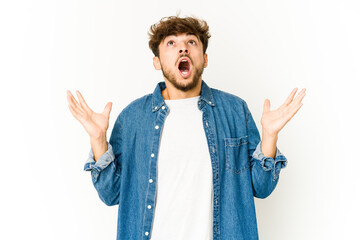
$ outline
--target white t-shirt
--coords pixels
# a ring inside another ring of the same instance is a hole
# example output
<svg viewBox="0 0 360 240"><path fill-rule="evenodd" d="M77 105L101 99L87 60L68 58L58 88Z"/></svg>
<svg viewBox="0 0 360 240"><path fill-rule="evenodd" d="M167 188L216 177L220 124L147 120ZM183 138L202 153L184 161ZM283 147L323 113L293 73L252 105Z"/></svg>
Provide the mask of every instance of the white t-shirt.
<svg viewBox="0 0 360 240"><path fill-rule="evenodd" d="M196 97L176 100L164 100L170 111L166 118L161 135L160 146L157 167L157 188L155 210L151 234L151 240L213 240L213 194L212 171L211 160L206 137L203 125L202 115L202 111L197 108L199 96Z"/></svg>

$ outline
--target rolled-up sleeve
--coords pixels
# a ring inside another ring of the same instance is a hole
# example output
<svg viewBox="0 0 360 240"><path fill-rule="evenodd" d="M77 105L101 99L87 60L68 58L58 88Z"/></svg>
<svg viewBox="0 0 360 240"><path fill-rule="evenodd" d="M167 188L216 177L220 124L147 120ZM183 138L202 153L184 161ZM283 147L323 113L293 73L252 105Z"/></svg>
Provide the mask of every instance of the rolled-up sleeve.
<svg viewBox="0 0 360 240"><path fill-rule="evenodd" d="M263 170L267 171L271 171L273 178L274 181L278 179L279 177L280 171L281 169L286 167L287 163L287 158L282 154L278 148L276 148L276 153L275 158L267 157L265 157L261 150L261 141L260 141L252 155L252 157L256 160L260 161L261 167L262 165Z"/></svg>
<svg viewBox="0 0 360 240"><path fill-rule="evenodd" d="M95 162L94 157L93 149L91 148L89 153L87 161L85 162L84 169L86 171L90 171L94 170L92 176L95 183L100 172L104 169L115 160L115 157L112 148L111 144L108 141L107 143L108 150Z"/></svg>

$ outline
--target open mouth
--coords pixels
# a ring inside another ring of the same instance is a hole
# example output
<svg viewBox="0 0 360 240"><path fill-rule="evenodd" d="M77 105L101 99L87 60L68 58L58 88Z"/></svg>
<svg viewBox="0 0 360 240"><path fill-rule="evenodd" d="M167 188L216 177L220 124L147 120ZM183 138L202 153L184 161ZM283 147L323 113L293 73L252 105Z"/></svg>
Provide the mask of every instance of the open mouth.
<svg viewBox="0 0 360 240"><path fill-rule="evenodd" d="M178 65L178 68L181 76L185 78L190 76L191 70L191 66L190 61L189 59L185 57L186 58L181 58Z"/></svg>

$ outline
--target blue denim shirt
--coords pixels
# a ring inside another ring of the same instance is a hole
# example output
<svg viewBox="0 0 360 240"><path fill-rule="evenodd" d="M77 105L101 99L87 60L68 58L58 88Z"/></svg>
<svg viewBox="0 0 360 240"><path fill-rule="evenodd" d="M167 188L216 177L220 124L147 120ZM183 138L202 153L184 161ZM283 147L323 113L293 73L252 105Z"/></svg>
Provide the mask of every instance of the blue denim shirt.
<svg viewBox="0 0 360 240"><path fill-rule="evenodd" d="M203 112L203 124L211 159L213 178L213 240L224 240L258 239L257 222L254 201L254 197L265 198L271 194L278 182L280 170L286 166L287 160L283 154L277 149L275 159L264 156L260 149L261 141L259 133L251 114L245 101L238 97L220 90L208 87L206 83L202 81L201 92L197 107ZM146 240L150 239L154 216L157 174L157 163L161 133L169 110L163 99L161 91L166 88L165 82L159 82L154 92L137 99L131 103L120 113L115 122L108 144L108 149L95 163L92 149L90 149L89 157L84 166L84 170L91 171L91 178L101 200L108 206L118 205L117 240L139 239Z"/></svg>

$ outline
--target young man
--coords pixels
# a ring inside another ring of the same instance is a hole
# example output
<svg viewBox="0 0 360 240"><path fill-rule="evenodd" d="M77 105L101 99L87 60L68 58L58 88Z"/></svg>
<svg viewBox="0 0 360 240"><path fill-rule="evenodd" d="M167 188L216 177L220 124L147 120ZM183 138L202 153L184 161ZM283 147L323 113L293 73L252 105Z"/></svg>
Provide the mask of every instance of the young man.
<svg viewBox="0 0 360 240"><path fill-rule="evenodd" d="M84 169L91 172L92 180L101 200L108 205L119 205L117 239L186 240L207 240L258 239L257 227L254 203L254 197L266 198L276 187L281 169L287 165L287 159L276 147L278 133L302 106L301 102L305 94L305 88L295 97L297 89L293 90L280 108L270 111L270 101L265 100L262 118L262 140L245 101L234 95L209 87L201 77L203 70L207 66L208 58L206 50L210 36L207 22L194 18L167 17L151 27L149 45L154 54L153 62L155 69L163 71L164 82L159 82L153 93L135 100L120 113L116 120L108 143L106 136L111 108L111 103L107 104L103 113L95 113L87 105L81 94L77 91L78 103L68 90L69 108L74 117L79 120L89 134L91 141L91 149Z"/></svg>

